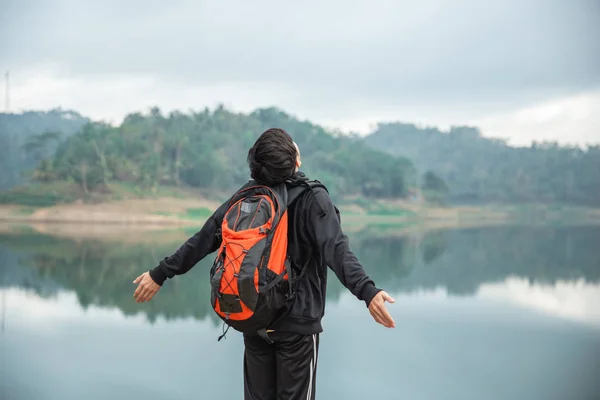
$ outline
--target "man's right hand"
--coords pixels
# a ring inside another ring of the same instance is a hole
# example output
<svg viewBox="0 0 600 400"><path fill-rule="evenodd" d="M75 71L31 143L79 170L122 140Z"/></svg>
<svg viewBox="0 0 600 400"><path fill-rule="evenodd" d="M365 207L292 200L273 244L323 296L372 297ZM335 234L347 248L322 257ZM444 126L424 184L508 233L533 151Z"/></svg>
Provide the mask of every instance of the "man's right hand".
<svg viewBox="0 0 600 400"><path fill-rule="evenodd" d="M395 303L395 300L384 291L379 291L373 298L370 302L368 307L371 314L375 321L379 323L388 328L395 328L395 323L393 319L386 308L385 301L387 301L391 303Z"/></svg>

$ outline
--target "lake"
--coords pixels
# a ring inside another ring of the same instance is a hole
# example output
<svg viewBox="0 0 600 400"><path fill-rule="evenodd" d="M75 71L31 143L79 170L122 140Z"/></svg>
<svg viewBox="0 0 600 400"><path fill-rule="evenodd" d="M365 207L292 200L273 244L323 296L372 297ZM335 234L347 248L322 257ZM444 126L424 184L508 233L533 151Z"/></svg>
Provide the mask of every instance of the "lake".
<svg viewBox="0 0 600 400"><path fill-rule="evenodd" d="M364 304L350 295L329 271L328 299L318 366L317 398L324 399L591 400L600 398L600 226L550 227L513 226L424 232L405 235L391 228L367 230L350 234L352 247L378 285L396 297L397 302L389 307L398 327L390 331L373 322ZM242 399L242 339L231 329L224 341L216 342L223 328L209 306L208 270L211 259L204 260L187 274L168 281L151 303L139 305L133 301L133 279L180 246L178 242L135 243L71 240L24 231L19 234L0 234L0 397L5 400L186 399Z"/></svg>

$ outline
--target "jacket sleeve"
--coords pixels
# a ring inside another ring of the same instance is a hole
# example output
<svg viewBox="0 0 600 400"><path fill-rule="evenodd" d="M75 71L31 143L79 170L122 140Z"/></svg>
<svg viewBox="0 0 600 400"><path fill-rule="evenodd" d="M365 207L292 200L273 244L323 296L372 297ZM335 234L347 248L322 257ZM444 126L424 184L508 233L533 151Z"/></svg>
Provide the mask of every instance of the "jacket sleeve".
<svg viewBox="0 0 600 400"><path fill-rule="evenodd" d="M309 232L328 266L334 271L340 282L360 300L364 301L368 306L373 297L380 291L366 273L363 267L349 247L349 239L342 230L336 209L327 191L321 188L316 188L313 196L307 196L307 218L306 222Z"/></svg>
<svg viewBox="0 0 600 400"><path fill-rule="evenodd" d="M219 248L221 241L217 234L227 209L227 201L221 205L205 223L201 230L188 239L175 253L170 256L163 259L156 267L149 271L151 277L157 284L162 285L167 278L172 278L176 275L180 275L187 272L206 256Z"/></svg>

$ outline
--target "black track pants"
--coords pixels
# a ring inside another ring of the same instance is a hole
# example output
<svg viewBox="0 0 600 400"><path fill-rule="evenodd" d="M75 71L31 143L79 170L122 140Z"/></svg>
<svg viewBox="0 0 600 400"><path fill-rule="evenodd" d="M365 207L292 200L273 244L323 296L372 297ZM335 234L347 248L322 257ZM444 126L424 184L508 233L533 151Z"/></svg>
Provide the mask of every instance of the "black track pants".
<svg viewBox="0 0 600 400"><path fill-rule="evenodd" d="M315 383L319 341L319 334L306 336L282 332L273 332L268 334L275 343L271 345L258 336L245 336L244 371L244 400L315 400Z"/></svg>

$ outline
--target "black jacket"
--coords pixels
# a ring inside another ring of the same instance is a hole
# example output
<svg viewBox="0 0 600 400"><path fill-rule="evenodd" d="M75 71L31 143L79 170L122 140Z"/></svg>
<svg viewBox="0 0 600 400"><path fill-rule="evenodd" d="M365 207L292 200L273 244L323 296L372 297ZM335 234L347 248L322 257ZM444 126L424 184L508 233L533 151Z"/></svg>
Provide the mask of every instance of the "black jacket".
<svg viewBox="0 0 600 400"><path fill-rule="evenodd" d="M332 269L343 285L367 305L379 290L367 275L356 257L349 248L349 242L341 227L338 212L325 189L316 187L313 191L307 190L288 208L288 253L298 273L305 262L307 266L304 277L297 283L297 296L291 311L271 329L309 335L322 331L321 319L324 315L326 294L327 266ZM221 225L227 206L225 201L205 223L202 229L190 238L172 255L162 260L150 273L153 280L160 285L167 279L187 272L202 259L219 248L220 244L217 232ZM297 173L293 179L300 179L304 177L302 173Z"/></svg>

